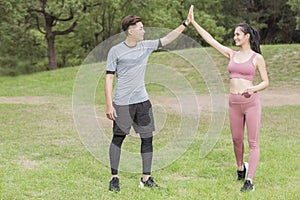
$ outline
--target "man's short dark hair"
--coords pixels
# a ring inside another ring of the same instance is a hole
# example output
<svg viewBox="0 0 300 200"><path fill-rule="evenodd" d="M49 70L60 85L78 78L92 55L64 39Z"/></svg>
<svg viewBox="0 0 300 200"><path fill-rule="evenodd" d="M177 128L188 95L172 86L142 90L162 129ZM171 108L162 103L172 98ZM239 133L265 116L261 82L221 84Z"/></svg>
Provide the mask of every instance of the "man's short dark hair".
<svg viewBox="0 0 300 200"><path fill-rule="evenodd" d="M141 17L140 17L136 15L129 15L125 17L124 17L122 21L122 27L123 31L127 31L128 27L142 21Z"/></svg>

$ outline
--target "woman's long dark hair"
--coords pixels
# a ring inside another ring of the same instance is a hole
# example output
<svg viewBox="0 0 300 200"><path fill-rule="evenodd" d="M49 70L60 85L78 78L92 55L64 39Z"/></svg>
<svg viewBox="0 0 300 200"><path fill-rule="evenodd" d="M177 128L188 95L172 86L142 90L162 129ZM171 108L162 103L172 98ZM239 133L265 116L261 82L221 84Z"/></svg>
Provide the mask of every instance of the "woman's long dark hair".
<svg viewBox="0 0 300 200"><path fill-rule="evenodd" d="M258 31L250 26L249 24L245 23L240 23L235 27L238 28L236 27L240 27L242 28L242 32L245 34L250 34L250 45L252 50L260 54L261 54L260 43L260 36Z"/></svg>

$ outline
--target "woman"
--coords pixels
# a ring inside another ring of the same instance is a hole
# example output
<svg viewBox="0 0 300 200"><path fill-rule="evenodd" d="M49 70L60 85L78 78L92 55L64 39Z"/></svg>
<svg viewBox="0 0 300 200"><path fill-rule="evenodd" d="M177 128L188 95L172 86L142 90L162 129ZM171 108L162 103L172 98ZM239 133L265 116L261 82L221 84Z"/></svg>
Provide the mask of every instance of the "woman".
<svg viewBox="0 0 300 200"><path fill-rule="evenodd" d="M260 128L261 110L261 106L258 94L257 92L262 90L268 87L269 83L265 62L260 49L259 38L259 33L249 25L245 23L241 23L236 26L234 32L234 37L235 45L239 47L238 52L224 46L218 42L194 20L193 11L193 6L191 6L189 17L193 25L204 40L227 58L229 59L228 69L230 76L229 112L230 124L235 155L238 169L237 170L238 180L245 180L244 184L240 191L254 191L253 180L254 176L259 159L260 154L258 140ZM244 129L245 123L247 127L249 150L249 170L248 167L248 163L243 161L244 151ZM255 86L253 83L253 79L257 70L260 74L261 82ZM248 170L248 175L246 176Z"/></svg>

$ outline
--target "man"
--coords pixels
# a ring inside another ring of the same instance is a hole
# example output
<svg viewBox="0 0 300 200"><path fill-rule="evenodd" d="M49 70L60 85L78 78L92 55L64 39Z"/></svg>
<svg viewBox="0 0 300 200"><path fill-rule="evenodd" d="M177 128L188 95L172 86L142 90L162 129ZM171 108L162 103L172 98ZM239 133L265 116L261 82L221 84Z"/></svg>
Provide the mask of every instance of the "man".
<svg viewBox="0 0 300 200"><path fill-rule="evenodd" d="M108 119L113 120L113 137L111 143L109 152L112 177L109 186L109 191L120 191L118 172L121 150L121 146L127 134L129 134L132 125L136 133L139 133L141 140L141 149L143 174L140 183L140 187L159 187L151 176L152 156L153 148L152 143L154 127L154 123L152 109L145 86L144 79L148 58L151 53L159 48L168 44L177 38L183 31L190 21L189 19L182 22L182 24L162 38L155 40L144 40L144 30L142 20L139 16L133 15L125 17L122 21L122 28L126 35L126 40L112 47L108 54L106 70L105 92L106 98L106 115ZM116 84L114 94L114 99L112 99L113 81L116 73Z"/></svg>

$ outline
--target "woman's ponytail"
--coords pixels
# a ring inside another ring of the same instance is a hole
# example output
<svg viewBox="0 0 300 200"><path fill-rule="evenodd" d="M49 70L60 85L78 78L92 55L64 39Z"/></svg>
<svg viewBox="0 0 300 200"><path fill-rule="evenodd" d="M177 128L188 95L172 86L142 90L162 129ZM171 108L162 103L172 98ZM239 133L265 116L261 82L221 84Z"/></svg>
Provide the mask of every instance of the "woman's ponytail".
<svg viewBox="0 0 300 200"><path fill-rule="evenodd" d="M251 49L256 52L260 54L261 54L260 45L260 37L259 32L255 29L251 27L250 26L252 34L249 35L251 35L250 40Z"/></svg>

